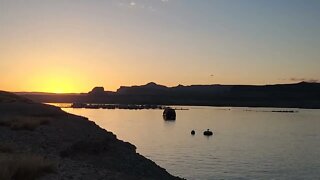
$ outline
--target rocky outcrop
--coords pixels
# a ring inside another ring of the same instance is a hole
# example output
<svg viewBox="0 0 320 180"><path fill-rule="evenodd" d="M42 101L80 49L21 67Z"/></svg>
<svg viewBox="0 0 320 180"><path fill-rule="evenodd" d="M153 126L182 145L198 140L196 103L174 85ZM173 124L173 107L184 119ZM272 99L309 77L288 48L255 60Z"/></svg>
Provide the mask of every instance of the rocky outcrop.
<svg viewBox="0 0 320 180"><path fill-rule="evenodd" d="M94 87L89 93L89 95L93 95L97 96L106 95L106 91L105 93L104 87Z"/></svg>

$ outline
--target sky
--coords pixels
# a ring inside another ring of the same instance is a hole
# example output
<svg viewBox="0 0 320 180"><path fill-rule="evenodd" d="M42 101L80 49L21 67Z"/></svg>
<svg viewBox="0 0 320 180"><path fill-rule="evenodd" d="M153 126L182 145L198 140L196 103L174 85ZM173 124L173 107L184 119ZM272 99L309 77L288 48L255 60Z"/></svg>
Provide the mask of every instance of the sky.
<svg viewBox="0 0 320 180"><path fill-rule="evenodd" d="M29 91L62 93L73 92L87 92L96 86L103 86L108 90L116 90L119 86L139 85L153 82L169 86L199 84L264 84L293 83L301 81L320 81L320 0L153 0L0 0L0 89L8 91Z"/></svg>

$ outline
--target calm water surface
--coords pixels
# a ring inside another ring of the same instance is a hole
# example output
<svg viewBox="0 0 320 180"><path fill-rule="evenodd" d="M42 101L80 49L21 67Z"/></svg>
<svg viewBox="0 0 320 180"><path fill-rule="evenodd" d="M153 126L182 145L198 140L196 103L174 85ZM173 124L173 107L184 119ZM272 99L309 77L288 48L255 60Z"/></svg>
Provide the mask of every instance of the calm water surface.
<svg viewBox="0 0 320 180"><path fill-rule="evenodd" d="M203 107L186 107L190 110L183 110L177 111L177 120L173 122L163 121L162 116L162 110L127 110L77 109L66 108L64 110L74 114L85 116L100 126L116 134L118 138L136 145L139 153L154 161L172 174L189 179L296 179L320 179L320 110L301 110L297 113L281 113L269 112L275 109L257 108L225 108ZM206 137L201 134L208 128L214 131L214 136ZM190 133L193 128L197 132L193 137Z"/></svg>

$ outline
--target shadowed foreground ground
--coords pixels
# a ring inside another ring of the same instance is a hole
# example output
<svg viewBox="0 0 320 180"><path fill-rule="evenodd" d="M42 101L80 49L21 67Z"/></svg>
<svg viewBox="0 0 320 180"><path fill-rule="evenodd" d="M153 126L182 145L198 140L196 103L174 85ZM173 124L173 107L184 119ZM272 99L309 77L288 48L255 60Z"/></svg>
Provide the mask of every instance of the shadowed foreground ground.
<svg viewBox="0 0 320 180"><path fill-rule="evenodd" d="M90 121L86 118L65 113L61 109L52 106L35 103L29 100L10 93L0 91L0 180L15 179L19 180L38 179L115 179L180 179L170 175L166 170L160 167L150 160L136 153L136 148L134 145L118 140L114 134L98 127L95 123Z"/></svg>

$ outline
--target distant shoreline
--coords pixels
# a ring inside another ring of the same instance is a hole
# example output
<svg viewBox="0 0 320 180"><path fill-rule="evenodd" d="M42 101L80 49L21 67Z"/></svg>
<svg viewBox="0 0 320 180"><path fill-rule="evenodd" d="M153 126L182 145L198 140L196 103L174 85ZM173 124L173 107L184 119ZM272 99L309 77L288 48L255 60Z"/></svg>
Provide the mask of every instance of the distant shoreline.
<svg viewBox="0 0 320 180"><path fill-rule="evenodd" d="M21 95L37 102L58 103L79 103L102 104L136 105L156 106L158 105L169 106L176 105L199 106L233 107L263 107L286 108L320 109L320 83L316 83L300 82L301 83L291 84L267 85L263 86L241 85L199 85L168 87L154 83L149 83L145 85L128 87L121 87L115 92L105 91L103 87L95 87L89 93L75 94L58 94L36 93L21 93Z"/></svg>
<svg viewBox="0 0 320 180"><path fill-rule="evenodd" d="M249 110L253 108L271 109L272 110L258 111L255 112L270 112L289 113L293 113L298 112L299 108L301 110L305 109L306 110L312 110L311 108L307 108L277 107L257 107L237 106L216 106L196 105L154 105L157 107L151 108L147 107L149 108L143 107L146 105L121 105L121 107L117 104L107 104L109 107L109 105L113 106L114 105L115 106L111 108L107 108L106 109L105 104L95 104L92 106L90 106L90 102L88 107L72 107L72 103L43 103L46 104L56 106L62 108L86 109L105 109L110 110L114 109L127 110L162 110L168 107L172 108L176 110L189 110L191 106L192 107L199 107L220 108L225 108L221 110L231 110L231 108L244 108L244 112L245 111L256 111L254 110ZM312 108L316 110L320 108ZM136 107L138 108L133 108Z"/></svg>

